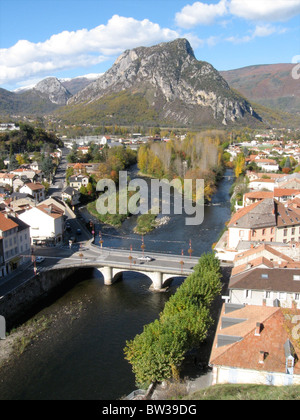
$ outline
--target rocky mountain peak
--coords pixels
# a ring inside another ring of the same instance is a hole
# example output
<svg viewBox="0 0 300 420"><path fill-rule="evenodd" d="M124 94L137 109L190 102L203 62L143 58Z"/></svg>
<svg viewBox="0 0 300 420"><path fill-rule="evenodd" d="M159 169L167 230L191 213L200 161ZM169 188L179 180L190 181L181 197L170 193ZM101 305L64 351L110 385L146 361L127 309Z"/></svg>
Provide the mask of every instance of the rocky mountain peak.
<svg viewBox="0 0 300 420"><path fill-rule="evenodd" d="M149 106L156 110L162 120L176 121L185 124L193 124L210 123L215 120L226 125L234 122L245 117L258 118L247 101L231 90L226 81L212 65L204 61L198 61L190 44L187 39L178 39L171 42L157 44L151 47L141 47L124 51L106 73L74 96L67 103L71 105L81 103L90 104L100 100L105 96L123 91L127 91L134 94L138 93L147 99Z"/></svg>
<svg viewBox="0 0 300 420"><path fill-rule="evenodd" d="M44 79L37 84L34 88L36 90L47 96L52 103L59 105L65 105L70 97L72 96L71 94L62 84L56 77L49 77L45 79Z"/></svg>

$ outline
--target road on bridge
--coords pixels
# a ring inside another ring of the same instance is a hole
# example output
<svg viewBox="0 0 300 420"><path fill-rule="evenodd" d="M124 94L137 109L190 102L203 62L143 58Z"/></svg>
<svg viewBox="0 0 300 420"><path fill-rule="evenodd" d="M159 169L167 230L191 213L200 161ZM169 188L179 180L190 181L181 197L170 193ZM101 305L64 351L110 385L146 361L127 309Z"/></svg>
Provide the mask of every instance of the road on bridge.
<svg viewBox="0 0 300 420"><path fill-rule="evenodd" d="M157 270L160 271L173 272L178 276L182 270L183 276L192 272L193 267L197 264L199 258L177 255L167 255L156 253L146 254L154 259L148 262L138 260L142 256L142 252L130 251L119 249L101 248L91 244L91 240L75 244L70 247L66 246L56 247L36 247L33 255L45 257L42 262L36 264L37 272L42 272L51 269L60 269L77 266L88 267L111 266L124 268L127 270L153 271ZM10 276L0 279L0 298L27 281L35 275L33 263L28 263L19 272L18 270ZM131 263L129 258L130 254L132 257ZM184 264L180 264L182 260Z"/></svg>

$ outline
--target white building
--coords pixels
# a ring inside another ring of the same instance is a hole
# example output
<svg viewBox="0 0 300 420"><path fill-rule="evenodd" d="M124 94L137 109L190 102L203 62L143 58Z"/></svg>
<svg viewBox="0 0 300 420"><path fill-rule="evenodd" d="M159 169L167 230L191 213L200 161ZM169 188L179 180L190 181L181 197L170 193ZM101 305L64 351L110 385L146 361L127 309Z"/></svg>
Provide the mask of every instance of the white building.
<svg viewBox="0 0 300 420"><path fill-rule="evenodd" d="M62 241L62 237L64 228L64 222L63 211L55 205L42 203L35 207L30 209L21 214L19 218L30 226L30 233L32 245L41 242L47 242L56 244Z"/></svg>
<svg viewBox="0 0 300 420"><path fill-rule="evenodd" d="M22 264L29 261L30 257L30 235L29 226L15 217L0 213L0 233L2 245L0 255L0 278L8 274Z"/></svg>
<svg viewBox="0 0 300 420"><path fill-rule="evenodd" d="M45 188L42 184L38 183L26 183L20 188L19 192L31 195L36 201L36 202L40 202L44 200L45 198Z"/></svg>

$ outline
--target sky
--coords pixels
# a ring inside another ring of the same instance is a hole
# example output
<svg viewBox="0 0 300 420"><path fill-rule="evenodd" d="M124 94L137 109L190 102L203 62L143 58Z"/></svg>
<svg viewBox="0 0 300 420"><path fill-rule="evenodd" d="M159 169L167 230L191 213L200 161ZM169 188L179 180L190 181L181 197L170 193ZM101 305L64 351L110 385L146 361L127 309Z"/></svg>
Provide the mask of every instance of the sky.
<svg viewBox="0 0 300 420"><path fill-rule="evenodd" d="M87 74L102 73L108 70L123 51L141 46L150 46L180 38L188 38L197 59L209 62L219 71L239 68L251 65L300 62L300 0L203 0L194 2L187 0L0 0L0 87L11 91L20 87L35 84L46 77L71 78Z"/></svg>

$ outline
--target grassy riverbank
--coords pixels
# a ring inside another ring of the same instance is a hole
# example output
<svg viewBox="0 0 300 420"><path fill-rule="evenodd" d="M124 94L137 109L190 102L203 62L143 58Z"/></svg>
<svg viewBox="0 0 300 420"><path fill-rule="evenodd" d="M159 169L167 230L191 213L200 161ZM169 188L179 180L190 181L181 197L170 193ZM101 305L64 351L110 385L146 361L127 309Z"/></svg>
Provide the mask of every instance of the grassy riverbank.
<svg viewBox="0 0 300 420"><path fill-rule="evenodd" d="M262 385L256 385L248 384L244 385L238 384L236 385L228 384L217 385L206 388L196 392L183 399L188 400L240 400L288 400L300 400L300 386L282 386L282 387Z"/></svg>
<svg viewBox="0 0 300 420"><path fill-rule="evenodd" d="M135 228L134 229L134 233L140 234L143 235L150 232L156 228L157 224L156 219L157 215L149 213L148 214L144 214L139 216L137 220L137 224Z"/></svg>
<svg viewBox="0 0 300 420"><path fill-rule="evenodd" d="M126 218L130 216L130 213L128 212L125 214L119 214L119 196L117 193L116 198L116 213L114 214L106 213L108 214L103 214L99 213L96 207L97 200L89 203L87 206L87 210L102 223L116 227L120 227L122 224L126 219Z"/></svg>
<svg viewBox="0 0 300 420"><path fill-rule="evenodd" d="M62 307L59 314L40 313L30 319L26 322L8 332L5 340L1 340L0 345L0 369L9 362L12 362L23 354L29 346L30 347L34 342L40 339L43 333L50 329L52 329L60 322L71 323L78 318L82 310L82 301L75 301L69 303L68 307Z"/></svg>

